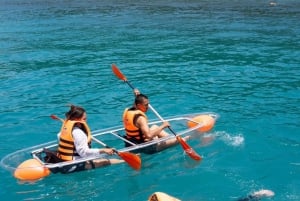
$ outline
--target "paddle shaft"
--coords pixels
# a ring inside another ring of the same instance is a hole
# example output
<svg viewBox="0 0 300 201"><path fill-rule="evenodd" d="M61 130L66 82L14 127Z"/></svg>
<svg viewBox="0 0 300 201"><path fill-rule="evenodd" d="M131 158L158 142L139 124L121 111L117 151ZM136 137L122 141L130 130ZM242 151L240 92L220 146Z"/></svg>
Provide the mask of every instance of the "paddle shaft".
<svg viewBox="0 0 300 201"><path fill-rule="evenodd" d="M92 135L92 139L96 142L100 144L106 148L108 148L113 149L115 153L119 154L120 153L116 150L110 147L104 143L93 136Z"/></svg>
<svg viewBox="0 0 300 201"><path fill-rule="evenodd" d="M156 110L149 104L148 106L157 117L162 121L164 121L164 120ZM169 126L168 127L168 128L176 137L177 135L173 129Z"/></svg>

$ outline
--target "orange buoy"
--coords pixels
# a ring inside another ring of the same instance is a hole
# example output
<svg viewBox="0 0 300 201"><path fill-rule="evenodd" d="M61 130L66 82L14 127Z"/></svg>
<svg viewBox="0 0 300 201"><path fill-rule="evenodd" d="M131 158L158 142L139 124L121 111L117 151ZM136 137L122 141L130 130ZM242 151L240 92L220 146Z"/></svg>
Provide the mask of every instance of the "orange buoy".
<svg viewBox="0 0 300 201"><path fill-rule="evenodd" d="M152 194L148 199L148 201L180 201L180 200L174 197L162 192L156 192Z"/></svg>
<svg viewBox="0 0 300 201"><path fill-rule="evenodd" d="M202 126L198 129L197 130L201 132L207 132L212 129L215 123L215 119L209 115L199 115L191 119L193 121L188 121L187 124L188 127L191 128L200 124L203 124L203 126Z"/></svg>
<svg viewBox="0 0 300 201"><path fill-rule="evenodd" d="M30 159L21 163L17 168L14 173L14 177L20 180L25 180L29 181L30 180L37 180L44 177L48 176L51 173L49 169L42 165L38 160L34 159Z"/></svg>

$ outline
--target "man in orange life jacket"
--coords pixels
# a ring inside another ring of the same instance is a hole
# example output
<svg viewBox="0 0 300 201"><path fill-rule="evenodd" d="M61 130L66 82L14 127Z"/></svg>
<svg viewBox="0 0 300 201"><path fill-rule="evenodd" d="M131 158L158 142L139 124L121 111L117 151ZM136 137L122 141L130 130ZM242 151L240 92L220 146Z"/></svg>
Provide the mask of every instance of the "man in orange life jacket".
<svg viewBox="0 0 300 201"><path fill-rule="evenodd" d="M110 159L104 158L103 154L111 155L114 153L113 149L107 148L98 149L96 148L91 148L91 142L92 136L89 127L86 122L87 115L85 111L82 107L71 105L70 110L66 114L66 119L63 124L59 137L58 157L63 160L66 161L76 160L77 159L91 157L99 157L99 159L89 161L80 165L76 167L76 171L85 169L89 169L102 166L116 163L123 162L123 160L115 159Z"/></svg>
<svg viewBox="0 0 300 201"><path fill-rule="evenodd" d="M134 91L135 97L135 101L133 107L129 108L126 108L123 114L123 122L126 132L125 138L129 141L135 144L138 144L160 138L169 136L170 135L163 130L171 125L167 121L163 122L160 126L154 125L149 128L148 121L147 117L145 113L147 112L149 103L148 97L144 94L140 94L139 90L135 89ZM158 152L166 148L177 144L177 141L174 137L173 139L169 139L163 142L161 142L152 146L138 150L144 153L151 154ZM125 145L126 147L134 145L126 141Z"/></svg>

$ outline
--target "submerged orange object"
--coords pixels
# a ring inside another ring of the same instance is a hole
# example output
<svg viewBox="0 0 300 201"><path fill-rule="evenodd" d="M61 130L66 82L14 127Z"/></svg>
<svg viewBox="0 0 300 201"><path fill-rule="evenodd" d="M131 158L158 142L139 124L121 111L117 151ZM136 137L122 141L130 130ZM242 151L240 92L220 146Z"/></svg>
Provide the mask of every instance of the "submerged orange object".
<svg viewBox="0 0 300 201"><path fill-rule="evenodd" d="M42 165L38 160L34 159L30 159L21 163L17 168L14 173L14 177L20 180L26 180L30 181L31 180L37 180L44 177L48 176L51 173L49 169Z"/></svg>
<svg viewBox="0 0 300 201"><path fill-rule="evenodd" d="M200 124L203 124L203 126L202 126L198 129L197 130L201 132L207 132L212 129L215 123L215 119L209 115L199 115L197 116L193 118L192 117L192 121L188 121L187 124L188 127L191 128Z"/></svg>

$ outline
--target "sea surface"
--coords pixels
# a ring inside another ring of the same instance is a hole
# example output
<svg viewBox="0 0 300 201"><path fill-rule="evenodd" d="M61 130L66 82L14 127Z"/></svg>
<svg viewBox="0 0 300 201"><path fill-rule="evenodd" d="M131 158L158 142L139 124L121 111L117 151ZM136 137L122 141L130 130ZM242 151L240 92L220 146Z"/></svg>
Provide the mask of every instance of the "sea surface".
<svg viewBox="0 0 300 201"><path fill-rule="evenodd" d="M176 146L154 155L142 155L143 164L141 171L135 171L125 164L71 174L54 174L35 182L20 182L14 178L12 172L0 167L0 196L2 201L21 200L94 201L146 201L153 192L162 191L185 201L233 201L257 190L268 189L274 192L275 196L263 200L282 201L300 201L300 0L169 0L143 1L124 0L0 0L0 126L0 158L18 150L55 140L61 124L48 117L53 114L63 117L70 103L82 106L87 110L89 124L92 130L120 125L123 109L132 104L133 94L130 88L115 77L111 70L111 64L115 63L135 87L149 96L151 104L163 117L200 112L213 112L219 115L218 121L210 132L188 142L203 158L200 164L196 164L185 156L181 147ZM149 111L149 118L156 117Z"/></svg>

